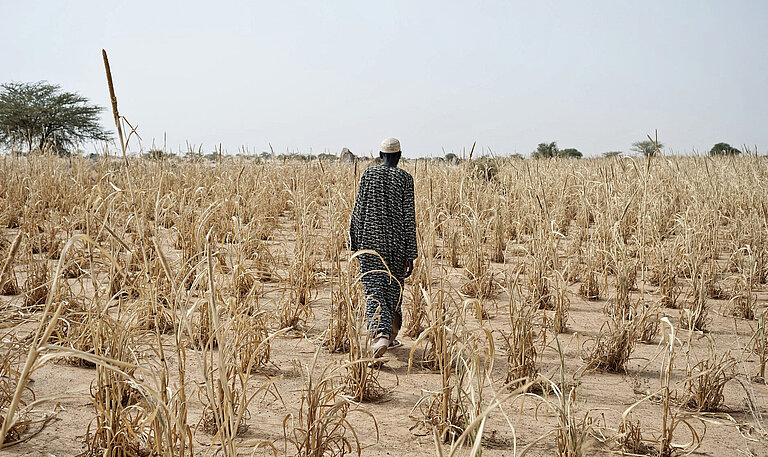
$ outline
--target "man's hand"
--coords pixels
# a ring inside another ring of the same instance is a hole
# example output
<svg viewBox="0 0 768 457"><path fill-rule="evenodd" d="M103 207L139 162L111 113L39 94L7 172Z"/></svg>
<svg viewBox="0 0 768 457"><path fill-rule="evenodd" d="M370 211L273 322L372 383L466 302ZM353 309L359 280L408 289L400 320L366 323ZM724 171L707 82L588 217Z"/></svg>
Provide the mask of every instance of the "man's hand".
<svg viewBox="0 0 768 457"><path fill-rule="evenodd" d="M413 260L409 260L406 262L405 271L405 276L406 278L410 276L412 274L414 266L414 262Z"/></svg>

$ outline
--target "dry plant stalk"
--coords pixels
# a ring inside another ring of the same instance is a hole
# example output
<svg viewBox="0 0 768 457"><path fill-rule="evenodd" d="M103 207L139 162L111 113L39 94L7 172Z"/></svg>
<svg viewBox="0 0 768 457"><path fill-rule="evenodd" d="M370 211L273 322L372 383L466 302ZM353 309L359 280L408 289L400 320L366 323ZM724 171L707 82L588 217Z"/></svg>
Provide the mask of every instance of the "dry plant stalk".
<svg viewBox="0 0 768 457"><path fill-rule="evenodd" d="M418 346L424 344L423 354L421 365L426 368L437 371L441 374L441 390L433 394L424 396L414 408L420 407L424 401L425 408L422 412L423 419L430 421L429 425L437 429L442 440L461 435L462 427L462 418L454 396L451 382L453 373L453 348L452 344L457 339L448 339L449 323L443 299L444 295L443 290L438 290L434 300L428 290L422 289L422 294L427 304L427 322L428 326L421 334L412 347L409 356L409 372L413 364L415 351Z"/></svg>
<svg viewBox="0 0 768 457"><path fill-rule="evenodd" d="M226 454L236 452L236 417L258 389L241 390L242 375L257 372L269 363L271 334L265 316L274 310L271 299L261 304L258 297L284 289L282 322L299 327L325 326L310 313L314 299L342 275L342 264L334 261L344 249L345 231L360 167L294 160L217 156L213 165L196 149L188 159L100 158L94 162L77 157L6 157L0 165L0 222L13 230L0 237L6 287L18 277L26 296L25 315L42 322L27 346L14 346L14 357L26 348L31 365L15 367L5 386L2 427L29 437L30 408L27 383L39 360L62 359L104 368L101 383L115 395L94 389L100 405L123 403L122 383L133 387L126 400L147 422L113 421L119 433L136 433L153 453L166 456L192 455L191 444L200 440L186 421L187 355L203 357L202 352L187 350L190 343L208 353L205 392L210 392L216 445L222 440ZM497 158L455 165L419 161L415 166L420 259L409 287L413 299L405 309L407 334L420 339L424 365L439 371L448 366L450 392L435 403L443 433L449 421L465 430L454 440L469 440L479 452L488 394L481 394L485 356L473 360L471 349L481 337L459 330L464 303L479 305L468 311L487 316L485 299L460 303L448 287L440 298L432 288L461 265L468 271L465 292L485 294L500 261L528 253L520 279L531 302L515 299L516 313L537 312L539 306L555 311L555 327L562 330L567 321L560 280L582 279L581 294L589 299L606 293L609 277L619 296L611 313L631 325L638 341L656 340L661 312L632 290L633 269L646 277L634 277L638 289L650 285L663 306L684 308L682 326L706 331L709 299L730 298L726 311L746 318L763 310L754 296L768 276L768 239L765 220L764 163L753 157L720 158L668 157L594 161L527 161ZM675 403L686 398L685 381L671 382L672 358L685 347L676 342L666 350L659 391L664 432L654 442L666 455L677 449L671 440L688 441L686 423L697 423L687 406ZM527 322L510 323L509 384L522 385L516 378L536 376L536 342ZM341 350L347 347L356 295L344 296L345 282L333 286L329 347ZM124 360L106 360L92 346L100 325L107 335L135 332L130 351L147 354L140 370ZM61 242L77 231L86 233L126 267L107 265L93 248L65 250L59 274L51 274L49 258L58 256ZM350 354L334 377L334 388L344 390L373 373ZM749 346L756 356L746 367L764 377L768 356L763 312ZM559 426L561 449L579 449L580 416L568 414ZM693 391L718 392L717 366L691 365L690 383L711 379L703 389L691 384ZM606 331L602 336L609 359L616 360L633 339ZM27 237L9 265L7 234ZM120 312L136 313L136 319L117 319L105 304L120 302ZM633 442L650 440L646 429L641 437L636 424L624 430ZM295 233L298 247L280 252L279 243ZM163 260L156 243L176 249ZM216 252L206 254L206 240L218 243ZM702 404L712 404L717 395L700 395ZM558 386L566 402L570 393L562 381ZM364 342L355 344L354 353L364 353ZM173 363L161 354L171 346ZM568 404L549 396L563 411ZM349 397L366 398L351 388ZM285 237L284 224L294 226ZM16 303L2 310L4 318Z"/></svg>
<svg viewBox="0 0 768 457"><path fill-rule="evenodd" d="M766 365L768 365L768 332L766 332L766 325L768 322L768 309L765 309L759 318L757 327L753 333L747 346L750 347L753 353L757 354L758 358L758 369L757 380L765 380L766 372Z"/></svg>
<svg viewBox="0 0 768 457"><path fill-rule="evenodd" d="M213 272L212 250L209 239L206 235L206 259L208 282L207 314L210 325L210 336L202 349L201 369L204 383L200 396L203 407L201 423L204 430L213 435L213 442L220 442L225 456L232 457L237 456L237 436L246 430L249 416L248 406L258 394L268 392L272 387L272 382L267 382L257 387L253 392L249 381L254 362L269 342L269 337L262 339L254 346L252 341L245 341L251 346L244 348L251 353L245 358L242 345L238 348L238 333L234 329L240 322L232 318L222 323L218 306L216 287ZM244 357L248 363L244 365Z"/></svg>
<svg viewBox="0 0 768 457"><path fill-rule="evenodd" d="M678 299L681 292L677 284L677 267L675 260L676 251L675 247L669 247L661 246L656 249L656 256L657 260L655 265L648 280L649 284L658 286L658 293L661 306L669 308L677 308L678 304Z"/></svg>
<svg viewBox="0 0 768 457"><path fill-rule="evenodd" d="M26 421L26 410L18 408L23 405L22 394L26 389L31 376L35 369L45 361L58 356L56 352L49 354L43 354L47 349L47 345L63 311L66 301L60 301L54 307L54 301L62 274L65 259L75 243L80 240L95 244L87 235L75 235L65 244L55 270L38 325L31 337L29 348L25 363L19 372L15 388L8 404L4 409L4 415L0 431L0 449L14 443L6 441L8 432ZM114 262L107 252L103 251L110 261Z"/></svg>
<svg viewBox="0 0 768 457"><path fill-rule="evenodd" d="M707 300L706 284L704 279L701 274L695 274L692 280L692 287L689 299L685 301L680 311L680 328L698 331L706 331L709 324L709 308Z"/></svg>
<svg viewBox="0 0 768 457"><path fill-rule="evenodd" d="M363 276L359 274L354 281L346 283L344 306L346 338L349 345L348 361L345 365L345 373L343 377L344 387L344 393L356 402L379 400L388 393L380 384L378 380L378 369L383 362L370 358L372 338L367 325L363 306L355 307L350 297L354 295L353 291ZM352 260L358 255L368 251L359 251L357 255L353 253Z"/></svg>
<svg viewBox="0 0 768 457"><path fill-rule="evenodd" d="M601 289L595 271L592 269L587 269L584 274L584 279L579 288L579 294L588 300L596 300L600 298L601 293Z"/></svg>
<svg viewBox="0 0 768 457"><path fill-rule="evenodd" d="M18 292L18 286L13 268L13 264L20 245L23 234L23 232L19 232L14 239L9 249L6 257L0 270L0 295L16 295Z"/></svg>
<svg viewBox="0 0 768 457"><path fill-rule="evenodd" d="M333 250L334 256L333 261L339 278L332 280L330 287L330 297L331 301L329 322L323 345L332 353L345 352L350 350L352 335L350 325L356 319L353 314L357 313L360 304L357 287L353 285L352 271L358 268L355 259L349 259L346 271L342 270L340 256L337 250Z"/></svg>
<svg viewBox="0 0 768 457"><path fill-rule="evenodd" d="M670 457L681 452L692 453L700 447L706 430L706 424L701 418L682 409L685 405L675 406L675 398L677 394L676 386L672 382L672 374L678 349L682 347L682 343L677 339L675 327L667 317L662 317L661 322L668 331L663 332L664 361L659 376L660 388L637 401L622 413L622 424L629 423L628 417L637 406L652 399L658 399L661 404L660 432L657 438L652 441L656 446L652 449L653 453L663 457ZM675 433L681 425L689 435L689 441L685 444L678 444L674 442ZM636 439L630 437L630 444L637 444ZM702 428L701 433L695 426L697 422ZM624 426L625 433L631 432L628 427ZM635 438L639 435L639 430L634 430Z"/></svg>
<svg viewBox="0 0 768 457"><path fill-rule="evenodd" d="M77 299L64 301L62 314L50 338L51 343L76 350L85 353L94 353L96 330L102 325L101 320L103 318L93 304L89 305ZM91 367L95 366L92 362L81 357L64 357L65 361L76 366Z"/></svg>
<svg viewBox="0 0 768 457"><path fill-rule="evenodd" d="M195 317L191 322L191 333L190 337L191 347L198 349L203 349L212 344L214 348L217 343L214 337L213 327L210 309L209 300L203 299L198 307Z"/></svg>
<svg viewBox="0 0 768 457"><path fill-rule="evenodd" d="M319 269L318 264L318 247L314 237L314 232L318 223L314 211L317 203L310 199L310 191L306 188L307 182L302 179L299 183L293 182L296 188L291 190L291 202L294 208L294 231L296 238L294 249L294 257L289 269L286 283L287 295L281 299L278 310L279 328L302 328L313 314L311 305L315 294L316 273Z"/></svg>
<svg viewBox="0 0 768 457"><path fill-rule="evenodd" d="M335 368L330 364L319 370L317 364L319 351L316 351L311 365L304 370L304 382L301 401L297 413L288 414L283 421L283 430L286 442L285 454L288 454L287 447L289 443L295 446L297 457L343 456L355 452L359 456L363 450L354 425L349 419L352 403L342 395L346 385L335 374ZM376 441L379 437L378 424L373 415L364 410L354 410L370 417L376 429Z"/></svg>
<svg viewBox="0 0 768 457"><path fill-rule="evenodd" d="M552 434L555 434L555 441L558 457L583 457L585 451L584 446L587 438L595 426L595 421L588 409L582 414L578 411L577 402L577 384L566 382L564 354L558 338L555 337L557 352L558 351L560 376L557 382L550 379L542 379L542 393L524 393L521 398L532 397L538 400L552 412L557 417L557 423L554 430L539 437L536 442Z"/></svg>
<svg viewBox="0 0 768 457"><path fill-rule="evenodd" d="M308 319L313 315L312 306L315 273L310 262L311 255L306 251L301 251L299 259L304 259L294 261L289 270L289 274L287 282L288 296L283 298L280 302L278 313L279 327L302 328L306 325Z"/></svg>
<svg viewBox="0 0 768 457"><path fill-rule="evenodd" d="M463 215L466 227L465 231L469 234L464 250L467 254L464 264L465 274L468 280L460 289L461 293L467 297L476 298L481 304L493 295L495 287L494 276L490 268L490 258L484 253L484 235L489 229L489 223L483 223L483 217L476 208L468 207L467 213ZM482 314L483 318L487 317L487 312L483 309Z"/></svg>
<svg viewBox="0 0 768 457"><path fill-rule="evenodd" d="M661 312L657 305L642 304L638 301L635 306L633 314L633 321L638 341L642 343L652 344L659 333Z"/></svg>
<svg viewBox="0 0 768 457"><path fill-rule="evenodd" d="M427 289L421 289L422 295L427 305L427 328L422 332L414 344L409 355L409 370L412 365L414 360L414 353L418 343L423 343L424 347L420 364L424 368L434 371L440 371L442 366L447 363L449 350L447 347L450 341L447 335L451 322L451 318L447 313L447 305L444 301L445 294L442 290L438 290L434 298L430 294L431 287Z"/></svg>
<svg viewBox="0 0 768 457"><path fill-rule="evenodd" d="M378 380L378 364L370 357L371 351L370 346L371 342L365 324L365 318L360 309L353 310L350 303L347 303L347 328L349 339L348 361L345 365L344 384L344 394L357 402L370 402L380 400L389 392L381 386Z"/></svg>
<svg viewBox="0 0 768 457"><path fill-rule="evenodd" d="M45 303L46 298L49 294L49 275L48 268L45 261L39 261L31 260L28 264L27 278L24 287L24 295L23 306L28 309L33 310L40 310Z"/></svg>
<svg viewBox="0 0 768 457"><path fill-rule="evenodd" d="M632 322L613 319L603 324L598 335L592 342L592 347L586 351L583 357L586 363L586 369L593 369L602 370L610 372L625 372L627 363L634 349L637 339L637 335L635 327Z"/></svg>
<svg viewBox="0 0 768 457"><path fill-rule="evenodd" d="M552 298L554 309L553 325L555 333L563 333L567 330L568 322L568 318L570 307L570 300L568 296L567 283L560 271L554 270L555 279L551 282L554 283Z"/></svg>
<svg viewBox="0 0 768 457"><path fill-rule="evenodd" d="M92 456L120 454L137 456L151 454L152 447L151 436L142 424L150 415L150 406L146 404L142 394L131 383L135 370L128 368L118 371L99 364L96 368L97 376L96 384L91 388L91 397L96 413L85 433L85 450L81 456ZM94 354L120 364L130 364L135 366L137 362L129 349L132 345L130 332L126 325L107 316L103 316L94 323Z"/></svg>
<svg viewBox="0 0 768 457"><path fill-rule="evenodd" d="M706 412L717 411L722 405L724 401L723 391L727 383L736 377L735 368L737 361L727 352L718 356L715 351L714 340L710 337L710 348L708 357L692 365L689 363L686 369L686 378L684 384L684 405L697 411Z"/></svg>
<svg viewBox="0 0 768 457"><path fill-rule="evenodd" d="M331 290L331 302L329 322L324 345L330 352L335 353L346 352L350 350L349 322L351 318L349 313L352 311L346 300L344 295L341 290L337 291Z"/></svg>
<svg viewBox="0 0 768 457"><path fill-rule="evenodd" d="M664 341L666 348L664 360L660 373L662 417L661 434L658 440L659 448L659 456L664 457L670 457L678 450L689 452L695 451L701 444L704 432L700 435L693 426L693 422L697 420L706 428L705 423L698 418L684 412L677 408L673 408L672 404L675 393L672 387L672 373L676 356L676 348L678 344L674 327L666 317L660 320L669 328L669 332L664 334ZM673 441L675 432L680 425L685 425L691 434L691 441L686 445L676 445ZM625 413L629 413L629 408Z"/></svg>
<svg viewBox="0 0 768 457"><path fill-rule="evenodd" d="M428 257L418 262L415 267L410 284L410 299L406 307L404 305L405 331L405 335L412 338L418 338L424 329L426 318L426 302L421 290L427 288L431 280L432 261L431 257Z"/></svg>
<svg viewBox="0 0 768 457"><path fill-rule="evenodd" d="M422 289L430 317L428 321L431 325L423 331L411 350L409 358L409 372L413 363L415 349L423 344L425 356L428 360L423 361L422 365L432 366L441 376L441 388L437 392L423 391L420 399L414 407L411 415L425 427L433 429L442 442L454 443L469 430L468 426L481 416L484 407L483 394L488 375L492 371L495 349L491 332L484 328L469 329L461 316L465 315L466 310L459 310L457 318L448 323L443 303L444 290L438 290L435 301L428 290ZM474 436L474 430L466 438L473 444L479 437ZM417 417L412 414L416 409L421 409Z"/></svg>
<svg viewBox="0 0 768 457"><path fill-rule="evenodd" d="M233 278L231 287L232 287L235 300L234 304L237 309L244 313L251 314L258 312L259 306L259 302L258 298L262 291L263 286L257 278L258 273L255 274L251 271L247 271L241 264L236 264L233 268L232 274Z"/></svg>
<svg viewBox="0 0 768 457"><path fill-rule="evenodd" d="M756 283L760 282L760 266L755 257L751 248L749 246L737 252L737 256L741 251L746 259L742 262L747 265L743 267L739 266L739 274L736 276L729 303L730 309L730 314L735 317L752 320L755 316L756 296L751 292L755 289Z"/></svg>
<svg viewBox="0 0 768 457"><path fill-rule="evenodd" d="M443 242L444 250L443 257L448 259L449 265L453 268L458 268L460 265L461 239L460 235L461 231L457 228L458 224L453 217L448 216L446 220L440 225L443 227Z"/></svg>
<svg viewBox="0 0 768 457"><path fill-rule="evenodd" d="M505 383L512 390L517 389L522 385L537 378L540 371L540 365L537 359L537 352L534 334L533 323L536 319L537 308L521 300L513 300L510 295L509 310L510 323L509 334L505 335L508 351L507 361L508 365ZM532 388L536 388L535 384Z"/></svg>
<svg viewBox="0 0 768 457"><path fill-rule="evenodd" d="M630 419L626 419L619 425L616 439L621 449L622 455L654 455L655 451L648 443L648 440L643 438L641 424L639 420L633 423Z"/></svg>
<svg viewBox="0 0 768 457"><path fill-rule="evenodd" d="M29 229L30 236L29 241L29 246L31 254L44 254L46 260L55 260L59 258L61 251L61 241L57 236L55 227L51 224L45 224L42 226L35 226Z"/></svg>
<svg viewBox="0 0 768 457"><path fill-rule="evenodd" d="M3 422L6 418L8 410L14 395L14 390L19 380L19 364L21 356L21 348L19 342L8 341L4 341L0 347L0 427L3 427ZM25 409L21 412L13 425L7 428L4 439L7 446L20 442L32 423L33 422ZM21 407L26 407L26 403L23 399L19 401ZM27 391L32 394L34 400L34 392L28 387Z"/></svg>
<svg viewBox="0 0 768 457"><path fill-rule="evenodd" d="M688 276L691 284L687 299L683 304L680 316L680 328L699 331L706 331L709 323L708 315L709 311L708 300L710 285L713 279L713 271L712 250L709 244L712 231L710 230L700 234L695 225L687 230L685 237L686 244L684 258L685 272ZM698 223L703 231L709 229L708 222L704 220L707 215L697 216L703 220Z"/></svg>
<svg viewBox="0 0 768 457"><path fill-rule="evenodd" d="M607 254L610 256L610 269L614 275L614 280L615 294L614 298L605 305L604 312L615 320L629 319L633 307L631 293L635 289L637 273L637 264L632 258L629 251L630 247L624 242L619 234L614 233L614 242Z"/></svg>
<svg viewBox="0 0 768 457"><path fill-rule="evenodd" d="M551 260L551 244L536 237L532 242L530 258L531 256L530 268L527 272L529 301L540 309L553 309L552 296L549 285L549 281L550 273L553 267Z"/></svg>
<svg viewBox="0 0 768 457"><path fill-rule="evenodd" d="M736 279L731 297L729 301L730 313L732 316L743 319L751 320L755 318L756 296L752 293L753 287L752 281L747 277L741 276Z"/></svg>
<svg viewBox="0 0 768 457"><path fill-rule="evenodd" d="M244 313L237 313L233 315L231 323L231 335L235 356L238 361L237 365L242 372L247 372L256 371L265 368L270 360L270 336L266 320L267 318L265 312L258 312L252 315Z"/></svg>

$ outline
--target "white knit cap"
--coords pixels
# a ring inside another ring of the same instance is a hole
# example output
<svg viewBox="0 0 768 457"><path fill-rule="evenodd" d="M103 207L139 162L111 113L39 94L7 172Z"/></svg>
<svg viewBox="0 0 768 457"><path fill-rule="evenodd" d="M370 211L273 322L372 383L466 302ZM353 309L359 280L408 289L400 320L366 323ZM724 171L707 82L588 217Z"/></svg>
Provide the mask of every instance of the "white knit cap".
<svg viewBox="0 0 768 457"><path fill-rule="evenodd" d="M381 142L381 147L380 151L384 153L396 153L401 151L400 141L395 138L387 138Z"/></svg>

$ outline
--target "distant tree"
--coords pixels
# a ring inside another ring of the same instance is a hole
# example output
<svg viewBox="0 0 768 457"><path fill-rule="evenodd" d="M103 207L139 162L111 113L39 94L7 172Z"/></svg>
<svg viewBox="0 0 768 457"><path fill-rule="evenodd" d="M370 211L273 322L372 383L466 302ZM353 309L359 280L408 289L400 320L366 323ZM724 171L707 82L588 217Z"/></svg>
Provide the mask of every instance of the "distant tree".
<svg viewBox="0 0 768 457"><path fill-rule="evenodd" d="M75 144L88 140L110 140L111 134L100 126L98 115L104 108L89 103L88 99L75 93L63 92L60 86L41 81L34 83L7 83L0 85L0 144L11 146L17 144L27 145L28 152L36 148L42 150L49 147L61 153L68 153Z"/></svg>
<svg viewBox="0 0 768 457"><path fill-rule="evenodd" d="M453 163L458 160L458 158L456 154L452 152L445 154L445 161L450 162L448 163Z"/></svg>
<svg viewBox="0 0 768 457"><path fill-rule="evenodd" d="M568 148L561 150L558 147L556 142L551 142L549 143L539 143L536 150L530 155L534 158L550 158L555 157L578 158L582 158L582 153L574 148Z"/></svg>
<svg viewBox="0 0 768 457"><path fill-rule="evenodd" d="M188 149L183 156L187 159L193 161L199 161L203 159L203 154L201 150Z"/></svg>
<svg viewBox="0 0 768 457"><path fill-rule="evenodd" d="M603 157L609 158L612 157L618 157L622 155L624 153L621 151L609 151L604 153L603 152Z"/></svg>
<svg viewBox="0 0 768 457"><path fill-rule="evenodd" d="M335 154L324 153L320 153L317 158L323 161L328 161L328 162L337 160L338 158Z"/></svg>
<svg viewBox="0 0 768 457"><path fill-rule="evenodd" d="M716 155L737 155L742 152L738 149L733 147L727 143L721 142L714 145L709 152L709 155L715 156Z"/></svg>
<svg viewBox="0 0 768 457"><path fill-rule="evenodd" d="M472 161L471 164L472 170L475 176L486 181L492 181L498 176L500 162L498 158L484 156Z"/></svg>
<svg viewBox="0 0 768 457"><path fill-rule="evenodd" d="M162 160L170 158L175 156L175 154L166 151L162 149L152 148L145 154L145 157L155 160Z"/></svg>
<svg viewBox="0 0 768 457"><path fill-rule="evenodd" d="M524 160L524 156L522 154L518 153L513 153L508 156L512 159L515 159Z"/></svg>
<svg viewBox="0 0 768 457"><path fill-rule="evenodd" d="M293 160L302 162L306 162L310 161L312 157L308 154L301 153L297 152L285 152L287 153L277 155L277 158L282 161L285 162L289 160Z"/></svg>
<svg viewBox="0 0 768 457"><path fill-rule="evenodd" d="M660 151L663 147L663 143L657 143L655 146L652 141L648 140L644 140L642 141L634 142L630 149L634 152L641 154L645 156L655 156L657 153L657 145Z"/></svg>
<svg viewBox="0 0 768 457"><path fill-rule="evenodd" d="M558 151L558 157L575 158L581 158L584 156L581 152L574 148L568 148Z"/></svg>
<svg viewBox="0 0 768 457"><path fill-rule="evenodd" d="M539 143L536 150L532 154L532 158L546 158L557 157L559 150L556 142L551 142L549 143Z"/></svg>

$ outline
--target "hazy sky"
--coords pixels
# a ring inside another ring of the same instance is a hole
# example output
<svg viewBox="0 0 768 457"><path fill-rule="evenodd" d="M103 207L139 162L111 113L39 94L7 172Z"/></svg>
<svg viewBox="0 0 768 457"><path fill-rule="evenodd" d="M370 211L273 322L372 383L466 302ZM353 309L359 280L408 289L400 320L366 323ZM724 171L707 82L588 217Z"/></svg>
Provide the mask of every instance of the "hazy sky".
<svg viewBox="0 0 768 457"><path fill-rule="evenodd" d="M542 141L557 141L561 148L574 147L591 156L615 149L628 151L631 143L658 129L660 141L677 153L705 152L718 141L757 146L763 154L768 147L768 1L465 1L283 1L255 2L135 1L129 2L0 0L0 58L0 82L49 80L107 107L109 100L100 51L104 47L109 54L121 113L138 126L145 149L167 137L168 147L175 151L189 143L209 152L220 143L232 154L242 146L261 153L271 143L276 152L335 152L346 146L359 155L377 151L380 140L391 135L400 138L406 156L436 156L476 144L497 154L530 153ZM104 125L113 127L105 111Z"/></svg>

